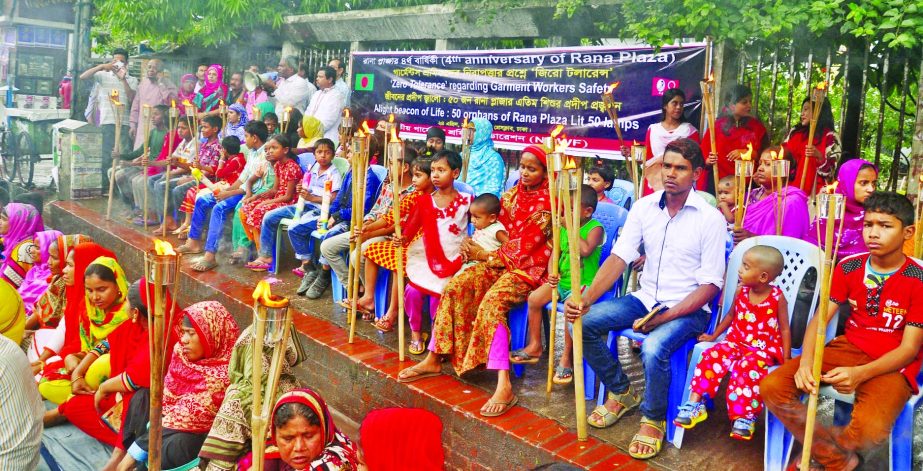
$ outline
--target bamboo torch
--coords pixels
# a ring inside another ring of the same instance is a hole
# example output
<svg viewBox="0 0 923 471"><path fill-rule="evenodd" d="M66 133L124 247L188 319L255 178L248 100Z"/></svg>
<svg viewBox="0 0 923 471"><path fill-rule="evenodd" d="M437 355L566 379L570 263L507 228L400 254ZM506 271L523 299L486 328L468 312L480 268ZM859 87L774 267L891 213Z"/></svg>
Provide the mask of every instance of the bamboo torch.
<svg viewBox="0 0 923 471"><path fill-rule="evenodd" d="M753 163L751 159L752 153L752 145L748 143L747 151L742 153L739 160L735 161L735 176L737 180L736 187L736 201L734 229L736 231L741 229L746 208L747 188L747 182L752 177L753 171Z"/></svg>
<svg viewBox="0 0 923 471"><path fill-rule="evenodd" d="M165 170L165 179L164 177L165 189L163 207L163 215L165 220L168 209L169 196L170 196L169 186L171 167L170 159L174 151L174 134L179 121L179 110L176 106L175 100L173 100L169 112L169 117L168 121L169 127L169 136L168 140L169 148L169 153ZM161 236L166 238L167 232L166 225L161 221L162 232Z"/></svg>
<svg viewBox="0 0 923 471"><path fill-rule="evenodd" d="M837 255L840 237L834 245L834 227L836 218L841 220L838 235L842 233L845 199L843 194L835 193L836 183L824 188L818 199L818 219L826 221L823 251L823 261L820 282L820 303L816 316L818 320L815 341L812 374L814 382L818 386L815 391L819 388L824 349L826 339L827 315L834 262ZM801 469L808 469L810 464L818 401L818 395L816 391L809 396L801 465ZM820 228L818 224L818 233Z"/></svg>
<svg viewBox="0 0 923 471"><path fill-rule="evenodd" d="M350 114L349 108L344 108L343 111L340 122L339 131L339 144L341 147L344 158L349 149L350 143L350 136L353 131L354 118ZM355 174L353 174L354 178Z"/></svg>
<svg viewBox="0 0 923 471"><path fill-rule="evenodd" d="M142 118L144 121L143 133L144 131L144 147L143 151L144 159L143 172L146 181L149 167L150 135L152 112L150 105L143 105L142 110ZM145 180L143 192L143 224L144 230L147 230L148 216L148 187Z"/></svg>
<svg viewBox="0 0 923 471"><path fill-rule="evenodd" d="M563 125L558 125L546 140L545 147L551 150L547 157L548 168L549 201L551 209L552 244L552 263L550 263L550 276L558 276L558 261L560 257L560 217L558 181L556 177L556 172L562 172L565 158L564 151L564 145L559 146L556 137L563 129ZM557 321L558 289L554 287L551 294L551 303L549 327L548 364L546 386L546 393L550 393L553 381L555 358L555 337Z"/></svg>
<svg viewBox="0 0 923 471"><path fill-rule="evenodd" d="M186 108L186 117L190 132L194 145L194 152L193 159L197 159L199 152L199 132L198 119L194 105L185 100L184 104Z"/></svg>
<svg viewBox="0 0 923 471"><path fill-rule="evenodd" d="M604 92L601 96L606 111L611 121L621 147L623 139L622 131L619 125L617 111L620 110L621 102L617 102L614 100L613 93L620 85L620 81L617 81L605 86Z"/></svg>
<svg viewBox="0 0 923 471"><path fill-rule="evenodd" d="M252 111L251 116L253 120L260 121L262 117L261 114L261 110L258 106L254 105L253 107L252 105Z"/></svg>
<svg viewBox="0 0 923 471"><path fill-rule="evenodd" d="M633 186L633 201L637 201L641 195L642 180L642 170L645 164L646 150L645 146L634 140L630 150L629 170L631 175ZM661 181L661 187L662 185L662 176L657 175Z"/></svg>
<svg viewBox="0 0 923 471"><path fill-rule="evenodd" d="M289 123L291 118L292 107L286 106L283 111L281 118L280 116L281 123L280 121L281 133L286 134L288 130Z"/></svg>
<svg viewBox="0 0 923 471"><path fill-rule="evenodd" d="M110 101L115 117L115 137L114 148L115 154L120 154L121 152L122 104L119 97L119 90L113 89L110 95ZM111 174L109 180L108 199L106 216L106 220L111 220L111 214L114 194L116 175L115 175L119 159L112 157Z"/></svg>
<svg viewBox="0 0 923 471"><path fill-rule="evenodd" d="M154 239L154 251L146 252L144 258L144 272L147 279L146 294L152 314L152 325L148 332L151 358L149 445L148 470L160 471L162 463L162 408L165 367L165 359L168 354L169 326L174 325L175 310L172 305L168 306L167 297L169 291L178 292L180 257L168 242Z"/></svg>
<svg viewBox="0 0 923 471"><path fill-rule="evenodd" d="M473 144L476 129L473 123L468 121L467 117L465 117L461 129L462 152L463 162L461 180L467 182L467 174L469 166L471 147Z"/></svg>
<svg viewBox="0 0 923 471"><path fill-rule="evenodd" d="M393 195L392 211L394 222L394 235L397 239L401 239L402 235L401 229L400 200L402 165L404 152L403 143L397 136L397 127L392 125L390 129L390 140L387 145L388 157L390 159L392 191ZM405 335L404 320L405 316L404 295L404 280L403 247L400 243L396 248L396 265L395 282L397 287L398 315L399 361L403 363L405 356Z"/></svg>
<svg viewBox="0 0 923 471"><path fill-rule="evenodd" d="M222 125L221 130L223 133L227 126L228 112L228 108L223 100L219 100L219 113L222 120Z"/></svg>
<svg viewBox="0 0 923 471"><path fill-rule="evenodd" d="M710 146L711 152L717 154L716 143L715 115L714 90L715 83L713 75L710 73L708 78L700 83L702 95L703 111L706 115L708 122L708 129L710 137ZM712 166L715 191L716 197L718 190L718 183L720 179L719 171L717 163Z"/></svg>
<svg viewBox="0 0 923 471"><path fill-rule="evenodd" d="M777 189L776 220L776 235L781 235L784 224L784 216L783 192L788 185L789 171L789 161L784 159L784 148L777 154L773 150L771 153L772 158L771 167L771 178L775 180Z"/></svg>
<svg viewBox="0 0 923 471"><path fill-rule="evenodd" d="M812 114L809 127L807 146L813 146L815 137L817 123L825 100L827 83L822 81L812 90ZM808 194L814 195L816 188L816 182L810 182L812 190L809 193L805 186L808 167L808 158L805 156L802 168L802 172L799 187Z"/></svg>
<svg viewBox="0 0 923 471"><path fill-rule="evenodd" d="M920 173L918 191L915 207L916 229L914 236L914 257L919 259L923 253L923 220L921 220L921 199L923 199L923 173Z"/></svg>
<svg viewBox="0 0 923 471"><path fill-rule="evenodd" d="M251 414L251 435L253 463L252 470L263 471L267 428L270 412L274 404L286 351L289 343L291 331L292 316L287 298L271 294L270 284L264 280L258 283L252 295L254 301L253 312L253 324L252 375L253 396ZM270 346L273 351L265 387L263 385L262 358L264 346Z"/></svg>
<svg viewBox="0 0 923 471"><path fill-rule="evenodd" d="M352 221L349 230L361 233L364 220L363 212L364 206L363 201L365 190L365 184L367 168L365 164L368 158L368 148L369 140L365 130L369 130L366 124L365 129L358 129L352 140L352 154L353 176ZM360 265L361 246L351 237L349 252L349 266L347 286L347 294L350 304L350 310L348 318L350 324L349 343L353 342L355 331L359 282L358 270Z"/></svg>

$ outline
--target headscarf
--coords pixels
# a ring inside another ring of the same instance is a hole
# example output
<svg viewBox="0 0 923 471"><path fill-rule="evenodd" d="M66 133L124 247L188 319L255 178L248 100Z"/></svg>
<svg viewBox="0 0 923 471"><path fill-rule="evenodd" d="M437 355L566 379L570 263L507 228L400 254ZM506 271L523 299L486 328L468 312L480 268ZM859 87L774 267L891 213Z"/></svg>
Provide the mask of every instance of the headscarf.
<svg viewBox="0 0 923 471"><path fill-rule="evenodd" d="M197 82L197 77L193 74L184 74L181 79L179 89L177 95L177 104L179 108L181 113L184 113L185 107L181 104L187 100L191 103L193 103L196 97L196 92L194 91L188 93L184 91L182 86L185 82L189 81L193 82Z"/></svg>
<svg viewBox="0 0 923 471"><path fill-rule="evenodd" d="M72 248L74 263L74 284L66 287L65 292L66 303L64 310L65 334L65 341L58 355L63 358L70 354L85 351L82 347L80 333L80 325L86 315L85 284L83 275L90 264L99 257L116 257L111 251L91 241L86 241L80 243ZM65 247L59 238L59 250ZM66 266L66 258L69 252L61 259Z"/></svg>
<svg viewBox="0 0 923 471"><path fill-rule="evenodd" d="M8 338L18 345L22 342L25 326L25 312L22 300L18 292L8 283L0 281L0 334Z"/></svg>
<svg viewBox="0 0 923 471"><path fill-rule="evenodd" d="M413 463L413 468L418 471L443 471L444 467L444 454L441 440L443 425L438 416L426 410L418 408L385 408L371 411L361 423L359 431L363 459L369 470L380 471L398 471L406 469L406 463ZM402 440L393 440L395 436L400 436Z"/></svg>
<svg viewBox="0 0 923 471"><path fill-rule="evenodd" d="M807 204L808 197L799 187L789 185L782 189L782 200L780 209L778 198L778 191L770 193L764 197L763 196L768 190L762 187L757 188L751 191L748 198L749 203L746 208L742 228L756 235L776 235L777 211L782 210L782 235L803 239L810 225L810 217Z"/></svg>
<svg viewBox="0 0 923 471"><path fill-rule="evenodd" d="M324 137L323 126L320 120L312 115L310 116L307 115L302 117L302 131L305 137L299 140L297 147L299 149L304 149L313 148L317 140Z"/></svg>
<svg viewBox="0 0 923 471"><path fill-rule="evenodd" d="M239 138L242 146L244 145L244 130L245 126L249 120L247 112L243 105L235 103L228 107L229 110L233 110L240 115L240 120L236 124L228 122L225 132L225 136L233 135Z"/></svg>
<svg viewBox="0 0 923 471"><path fill-rule="evenodd" d="M27 317L32 315L34 305L49 287L51 274L51 270L48 264L49 256L49 247L59 236L63 235L60 231L54 230L36 232L34 239L39 247L40 258L27 273L22 285L20 286L19 292L25 305Z"/></svg>
<svg viewBox="0 0 923 471"><path fill-rule="evenodd" d="M294 390L282 395L278 400L273 410L271 422L272 426L271 433L274 441L276 436L275 417L282 405L290 403L297 403L307 406L319 419L321 432L323 436L324 449L319 457L315 458L306 469L314 471L331 470L339 470L351 464L353 470L358 464L357 453L354 445L346 435L339 432L325 402L320 395L310 389L305 388Z"/></svg>
<svg viewBox="0 0 923 471"><path fill-rule="evenodd" d="M426 136L427 140L431 138L436 138L440 139L445 143L446 137L444 130L436 126L431 126L427 131Z"/></svg>
<svg viewBox="0 0 923 471"><path fill-rule="evenodd" d="M82 242L92 242L92 238L86 235L75 234L71 235L61 235L56 238L56 248L58 267L49 267L50 274L52 268L57 268L58 275L50 275L48 288L35 304L33 314L39 316L40 326L45 327L54 327L64 314L67 287L64 281L63 270L66 265L66 259L69 252L73 250L76 245Z"/></svg>
<svg viewBox="0 0 923 471"><path fill-rule="evenodd" d="M224 99L227 95L227 86L223 82L223 67L218 64L212 64L207 68L205 75L204 83L203 87L199 90L199 94L207 100L208 99L217 92L217 99ZM211 70L215 70L217 73L217 80L214 82L210 82L208 78L208 74Z"/></svg>
<svg viewBox="0 0 923 471"><path fill-rule="evenodd" d="M203 301L189 307L184 311L204 348L203 358L193 362L188 360L181 344L177 343L174 347L169 369L164 382L163 415L164 426L172 430L194 433L203 433L208 432L224 398L225 392L230 383L228 368L234 344L240 332L235 320L222 304L215 301Z"/></svg>
<svg viewBox="0 0 923 471"><path fill-rule="evenodd" d="M7 233L3 235L3 262L0 268L0 275L8 281L15 287L19 287L23 283L25 275L34 262L29 254L30 242L36 233L44 229L42 218L36 209L31 205L19 203L8 203L4 210L8 217L9 225Z"/></svg>
<svg viewBox="0 0 923 471"><path fill-rule="evenodd" d="M100 341L104 339L123 322L129 318L129 303L127 302L128 284L124 270L113 257L103 257L96 258L88 267L94 265L101 265L109 269L114 273L119 296L108 311L98 308L85 296L86 315L80 320L80 334L81 344L84 351L91 349ZM75 282L78 275L84 279L84 274L75 271Z"/></svg>
<svg viewBox="0 0 923 471"><path fill-rule="evenodd" d="M495 145L491 137L493 129L491 122L483 118L476 118L472 120L475 129L475 134L473 142L470 148L470 155L468 167L467 183L473 187L476 197L487 192L500 197L504 184L504 162L499 153L494 149Z"/></svg>
<svg viewBox="0 0 923 471"><path fill-rule="evenodd" d="M858 253L866 252L867 248L863 239L864 215L864 206L855 199L855 186L859 171L864 166L871 166L878 174L878 169L870 162L860 159L853 159L842 164L838 171L836 192L845 196L845 208L842 234L839 240L838 258L844 257ZM826 233L826 220L815 219L804 239L821 247L822 241L819 241L817 236L818 226L821 234Z"/></svg>

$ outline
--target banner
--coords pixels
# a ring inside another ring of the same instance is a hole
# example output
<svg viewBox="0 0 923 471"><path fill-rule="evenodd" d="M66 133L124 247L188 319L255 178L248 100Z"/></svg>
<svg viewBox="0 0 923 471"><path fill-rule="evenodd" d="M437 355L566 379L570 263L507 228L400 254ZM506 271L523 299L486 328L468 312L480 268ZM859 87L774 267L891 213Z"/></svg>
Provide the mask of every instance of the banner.
<svg viewBox="0 0 923 471"><path fill-rule="evenodd" d="M661 96L669 88L681 88L686 94L686 119L698 128L701 95L700 82L705 74L705 43L664 48L657 52L650 48L626 47L589 47L459 51L360 52L352 54L353 92L350 100L359 115L379 119L393 113L401 123L401 136L423 139L431 126L443 127L450 142L460 142L460 127L465 119L486 118L494 125L493 139L498 148L518 149L543 140L556 125L563 124L571 142L569 152L575 155L620 158L619 143L601 97L608 85L619 82L613 94L625 143L643 142L648 126L661 121Z"/></svg>

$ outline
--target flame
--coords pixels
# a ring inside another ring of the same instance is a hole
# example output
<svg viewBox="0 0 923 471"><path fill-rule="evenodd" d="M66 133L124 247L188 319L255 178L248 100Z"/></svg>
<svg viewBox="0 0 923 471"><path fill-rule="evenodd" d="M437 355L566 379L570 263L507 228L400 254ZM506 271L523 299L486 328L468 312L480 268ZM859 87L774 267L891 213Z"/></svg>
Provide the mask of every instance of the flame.
<svg viewBox="0 0 923 471"><path fill-rule="evenodd" d="M392 113L390 114L389 115L388 122L391 123L395 122L394 121L394 114Z"/></svg>
<svg viewBox="0 0 923 471"><path fill-rule="evenodd" d="M558 124L550 133L551 138L556 138L563 130L564 129L564 125L562 124Z"/></svg>
<svg viewBox="0 0 923 471"><path fill-rule="evenodd" d="M816 87L817 90L826 90L827 86L827 82L826 81L822 81L818 83Z"/></svg>
<svg viewBox="0 0 923 471"><path fill-rule="evenodd" d="M838 185L838 181L835 181L831 184L826 186L822 189L822 193L832 194L836 192L835 191Z"/></svg>
<svg viewBox="0 0 923 471"><path fill-rule="evenodd" d="M631 145L635 146L639 146L640 144L637 140L633 140L633 144Z"/></svg>
<svg viewBox="0 0 923 471"><path fill-rule="evenodd" d="M921 173L919 177L919 179L922 185L923 183L923 173Z"/></svg>
<svg viewBox="0 0 923 471"><path fill-rule="evenodd" d="M182 105L186 107L193 106L191 102L187 99L182 102Z"/></svg>
<svg viewBox="0 0 923 471"><path fill-rule="evenodd" d="M288 304L286 299L278 296L274 296L271 291L271 285L265 280L261 280L257 285L252 294L252 299L268 307L273 308L283 307Z"/></svg>
<svg viewBox="0 0 923 471"><path fill-rule="evenodd" d="M714 82L714 76L713 72L710 72L708 77L707 82Z"/></svg>
<svg viewBox="0 0 923 471"><path fill-rule="evenodd" d="M555 147L554 152L565 152L569 145L571 141L567 139L566 134L562 134L560 139L556 139Z"/></svg>
<svg viewBox="0 0 923 471"><path fill-rule="evenodd" d="M220 107L224 107L225 106L225 102L221 99L219 99L219 105Z"/></svg>
<svg viewBox="0 0 923 471"><path fill-rule="evenodd" d="M366 137L366 134L361 128L356 131L355 136L356 138L363 139Z"/></svg>
<svg viewBox="0 0 923 471"><path fill-rule="evenodd" d="M566 170L576 169L577 167L576 163L576 159L570 156L566 156L566 160L564 164L563 169Z"/></svg>
<svg viewBox="0 0 923 471"><path fill-rule="evenodd" d="M777 160L783 160L784 158L784 148L783 146L780 150L780 151L777 156L776 155Z"/></svg>
<svg viewBox="0 0 923 471"><path fill-rule="evenodd" d="M344 108L343 116L346 118L348 118L350 117L350 113L349 108Z"/></svg>
<svg viewBox="0 0 923 471"><path fill-rule="evenodd" d="M175 256L177 255L172 245L168 241L164 241L159 239L154 239L154 250L156 255L160 255Z"/></svg>
<svg viewBox="0 0 923 471"><path fill-rule="evenodd" d="M468 123L468 118L466 115L463 120L462 127L463 128L467 127Z"/></svg>
<svg viewBox="0 0 923 471"><path fill-rule="evenodd" d="M391 130L391 137L389 141L389 142L393 143L397 142L401 142L397 135L397 127L392 125Z"/></svg>
<svg viewBox="0 0 923 471"><path fill-rule="evenodd" d="M604 93L608 95L610 95L620 86L621 82L620 81L616 81L612 83L607 85L606 85Z"/></svg>
<svg viewBox="0 0 923 471"><path fill-rule="evenodd" d="M176 100L174 100L176 99L172 100L172 104L171 106L172 108L176 108Z"/></svg>
<svg viewBox="0 0 923 471"><path fill-rule="evenodd" d="M747 151L742 153L741 152L740 158L741 160L746 161L750 161L752 158L752 154L753 150L752 143L748 143L747 146Z"/></svg>
<svg viewBox="0 0 923 471"><path fill-rule="evenodd" d="M371 135L372 133L372 131L371 131L367 121L363 121L362 124L362 129L365 133L367 135Z"/></svg>
<svg viewBox="0 0 923 471"><path fill-rule="evenodd" d="M120 95L118 90L117 89L113 89L110 94L110 98L114 100L118 100Z"/></svg>

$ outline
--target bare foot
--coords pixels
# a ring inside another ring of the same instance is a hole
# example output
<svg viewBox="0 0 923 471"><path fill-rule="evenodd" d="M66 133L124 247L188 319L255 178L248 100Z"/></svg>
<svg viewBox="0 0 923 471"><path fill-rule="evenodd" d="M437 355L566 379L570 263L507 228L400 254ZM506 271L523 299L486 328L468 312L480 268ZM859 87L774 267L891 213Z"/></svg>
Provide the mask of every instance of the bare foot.
<svg viewBox="0 0 923 471"><path fill-rule="evenodd" d="M64 416L60 414L57 408L50 410L46 411L43 417L43 423L44 427L52 427L66 422L67 420Z"/></svg>

